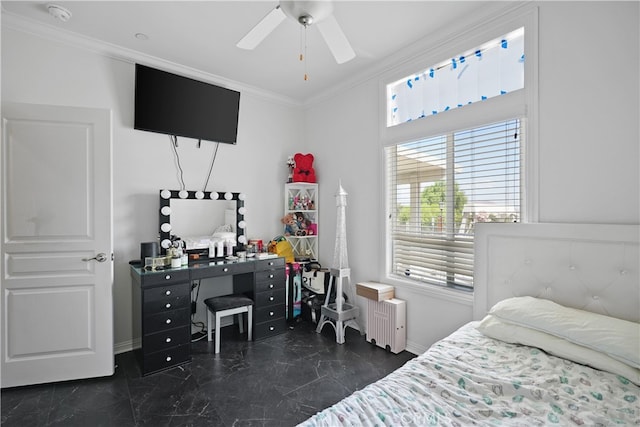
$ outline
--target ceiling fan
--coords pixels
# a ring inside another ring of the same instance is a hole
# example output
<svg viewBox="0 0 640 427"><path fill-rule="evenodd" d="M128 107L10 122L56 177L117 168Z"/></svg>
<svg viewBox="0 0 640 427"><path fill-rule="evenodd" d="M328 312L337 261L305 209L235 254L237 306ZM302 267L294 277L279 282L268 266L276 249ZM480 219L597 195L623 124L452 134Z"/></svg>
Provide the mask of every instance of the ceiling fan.
<svg viewBox="0 0 640 427"><path fill-rule="evenodd" d="M329 0L313 1L306 1L298 0L290 1L280 0L278 5L272 10L245 35L237 44L239 48L251 50L258 46L274 29L288 17L295 20L306 28L313 24L317 27L339 65L354 58L355 53L333 14L333 5Z"/></svg>

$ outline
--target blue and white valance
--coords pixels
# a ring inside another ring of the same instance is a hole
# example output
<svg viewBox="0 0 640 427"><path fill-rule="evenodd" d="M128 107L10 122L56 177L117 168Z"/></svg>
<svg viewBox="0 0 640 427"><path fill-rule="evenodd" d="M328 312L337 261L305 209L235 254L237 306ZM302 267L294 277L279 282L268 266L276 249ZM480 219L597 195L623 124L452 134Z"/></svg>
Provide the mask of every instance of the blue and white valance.
<svg viewBox="0 0 640 427"><path fill-rule="evenodd" d="M433 115L524 88L524 27L512 32L419 72L396 81L387 85L387 127Z"/></svg>

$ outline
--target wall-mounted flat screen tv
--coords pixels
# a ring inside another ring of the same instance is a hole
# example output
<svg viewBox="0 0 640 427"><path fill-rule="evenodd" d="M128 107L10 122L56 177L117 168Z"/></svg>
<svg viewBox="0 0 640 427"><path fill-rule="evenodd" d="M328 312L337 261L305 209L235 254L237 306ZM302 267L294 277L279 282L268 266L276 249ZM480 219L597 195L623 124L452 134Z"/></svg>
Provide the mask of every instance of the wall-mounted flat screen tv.
<svg viewBox="0 0 640 427"><path fill-rule="evenodd" d="M136 63L135 72L135 100L134 125L135 129L216 142L236 144L240 93L236 91L145 66Z"/></svg>

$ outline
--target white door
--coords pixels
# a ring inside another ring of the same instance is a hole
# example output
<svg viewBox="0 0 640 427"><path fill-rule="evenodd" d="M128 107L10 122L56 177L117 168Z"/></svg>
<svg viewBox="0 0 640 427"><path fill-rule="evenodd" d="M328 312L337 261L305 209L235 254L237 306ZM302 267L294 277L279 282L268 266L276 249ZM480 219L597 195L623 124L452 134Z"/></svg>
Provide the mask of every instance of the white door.
<svg viewBox="0 0 640 427"><path fill-rule="evenodd" d="M1 223L2 255L0 266L2 297L1 310L1 387L7 387L108 375L114 373L113 338L113 296L111 146L111 115L110 110L22 104L4 104L2 111L2 219Z"/></svg>

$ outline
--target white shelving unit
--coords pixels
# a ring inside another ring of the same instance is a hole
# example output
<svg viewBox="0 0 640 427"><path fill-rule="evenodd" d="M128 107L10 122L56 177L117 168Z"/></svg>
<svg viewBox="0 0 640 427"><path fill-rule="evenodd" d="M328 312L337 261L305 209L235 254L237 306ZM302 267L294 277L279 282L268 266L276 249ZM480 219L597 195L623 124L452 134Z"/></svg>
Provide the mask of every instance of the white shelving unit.
<svg viewBox="0 0 640 427"><path fill-rule="evenodd" d="M285 184L284 199L284 210L285 216L291 214L295 216L297 220L296 223L290 226L285 225L284 235L290 243L292 247L296 261L318 260L318 234L319 230L318 221L319 217L318 212L318 184L314 183L308 183L298 182Z"/></svg>

